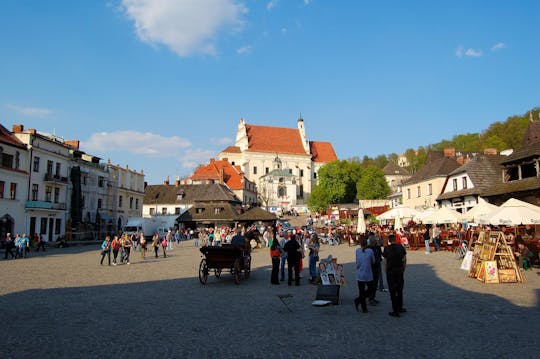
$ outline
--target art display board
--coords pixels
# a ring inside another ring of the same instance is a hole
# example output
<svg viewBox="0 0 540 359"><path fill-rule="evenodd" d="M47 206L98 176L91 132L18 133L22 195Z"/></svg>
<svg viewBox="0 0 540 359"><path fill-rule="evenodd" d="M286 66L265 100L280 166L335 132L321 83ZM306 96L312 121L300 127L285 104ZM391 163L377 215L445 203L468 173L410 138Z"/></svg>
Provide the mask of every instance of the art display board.
<svg viewBox="0 0 540 359"><path fill-rule="evenodd" d="M337 258L333 258L331 255L325 259L322 259L319 263L319 272L321 280L322 285L345 285L345 279L343 265L337 263Z"/></svg>
<svg viewBox="0 0 540 359"><path fill-rule="evenodd" d="M472 262L473 255L473 251L469 250L468 250L462 262L460 269L468 271L470 271L471 266Z"/></svg>

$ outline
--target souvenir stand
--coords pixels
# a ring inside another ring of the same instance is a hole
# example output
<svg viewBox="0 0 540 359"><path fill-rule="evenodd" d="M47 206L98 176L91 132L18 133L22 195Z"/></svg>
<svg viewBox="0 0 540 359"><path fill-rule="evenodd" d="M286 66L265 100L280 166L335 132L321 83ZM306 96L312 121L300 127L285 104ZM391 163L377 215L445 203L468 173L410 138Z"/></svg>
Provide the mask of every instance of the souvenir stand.
<svg viewBox="0 0 540 359"><path fill-rule="evenodd" d="M345 285L345 281L343 265L337 263L337 259L330 255L326 259L322 259L319 263L319 272L321 284L318 287L316 297L316 301L328 301L335 305L339 304L339 294L341 285Z"/></svg>
<svg viewBox="0 0 540 359"><path fill-rule="evenodd" d="M472 257L468 276L489 284L494 283L502 283L523 282L523 276L517 265L512 249L507 243L503 232L496 231L490 232L481 232L476 242L471 243L472 249Z"/></svg>

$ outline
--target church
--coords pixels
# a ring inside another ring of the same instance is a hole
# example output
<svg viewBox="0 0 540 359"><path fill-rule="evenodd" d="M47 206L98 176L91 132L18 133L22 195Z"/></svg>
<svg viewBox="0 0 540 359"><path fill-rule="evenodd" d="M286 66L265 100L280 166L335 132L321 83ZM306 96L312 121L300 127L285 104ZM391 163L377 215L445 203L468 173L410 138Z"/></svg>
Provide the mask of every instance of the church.
<svg viewBox="0 0 540 359"><path fill-rule="evenodd" d="M240 119L237 130L235 144L224 149L219 155L219 160L227 160L233 165L239 166L244 173L245 177L256 184L260 204L265 207L289 210L293 208L300 210L306 207L307 201L313 188L317 183L317 172L325 164L338 159L331 142L308 141L304 121L301 117L297 122L297 128L285 128L247 124L244 119Z"/></svg>

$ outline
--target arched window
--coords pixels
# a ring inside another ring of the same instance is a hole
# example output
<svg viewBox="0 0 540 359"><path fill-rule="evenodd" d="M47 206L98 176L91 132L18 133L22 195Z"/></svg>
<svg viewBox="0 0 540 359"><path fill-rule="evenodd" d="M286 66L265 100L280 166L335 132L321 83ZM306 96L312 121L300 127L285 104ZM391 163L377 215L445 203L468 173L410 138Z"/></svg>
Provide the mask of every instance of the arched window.
<svg viewBox="0 0 540 359"><path fill-rule="evenodd" d="M285 197L287 195L287 191L286 186L282 185L281 184L278 188L278 196L281 197Z"/></svg>

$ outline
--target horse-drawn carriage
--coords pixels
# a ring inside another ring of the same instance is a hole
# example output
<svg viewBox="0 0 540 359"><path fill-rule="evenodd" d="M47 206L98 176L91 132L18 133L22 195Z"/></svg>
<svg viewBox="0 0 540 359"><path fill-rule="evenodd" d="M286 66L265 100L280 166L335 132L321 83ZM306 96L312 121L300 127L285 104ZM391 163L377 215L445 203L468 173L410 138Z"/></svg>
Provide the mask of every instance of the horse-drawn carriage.
<svg viewBox="0 0 540 359"><path fill-rule="evenodd" d="M231 245L225 245L221 246L205 246L199 249L203 255L199 268L199 280L204 286L212 269L217 279L220 278L223 270L229 270L234 279L235 283L239 285L242 272L245 279L248 279L250 274L251 266L251 257L250 250Z"/></svg>

